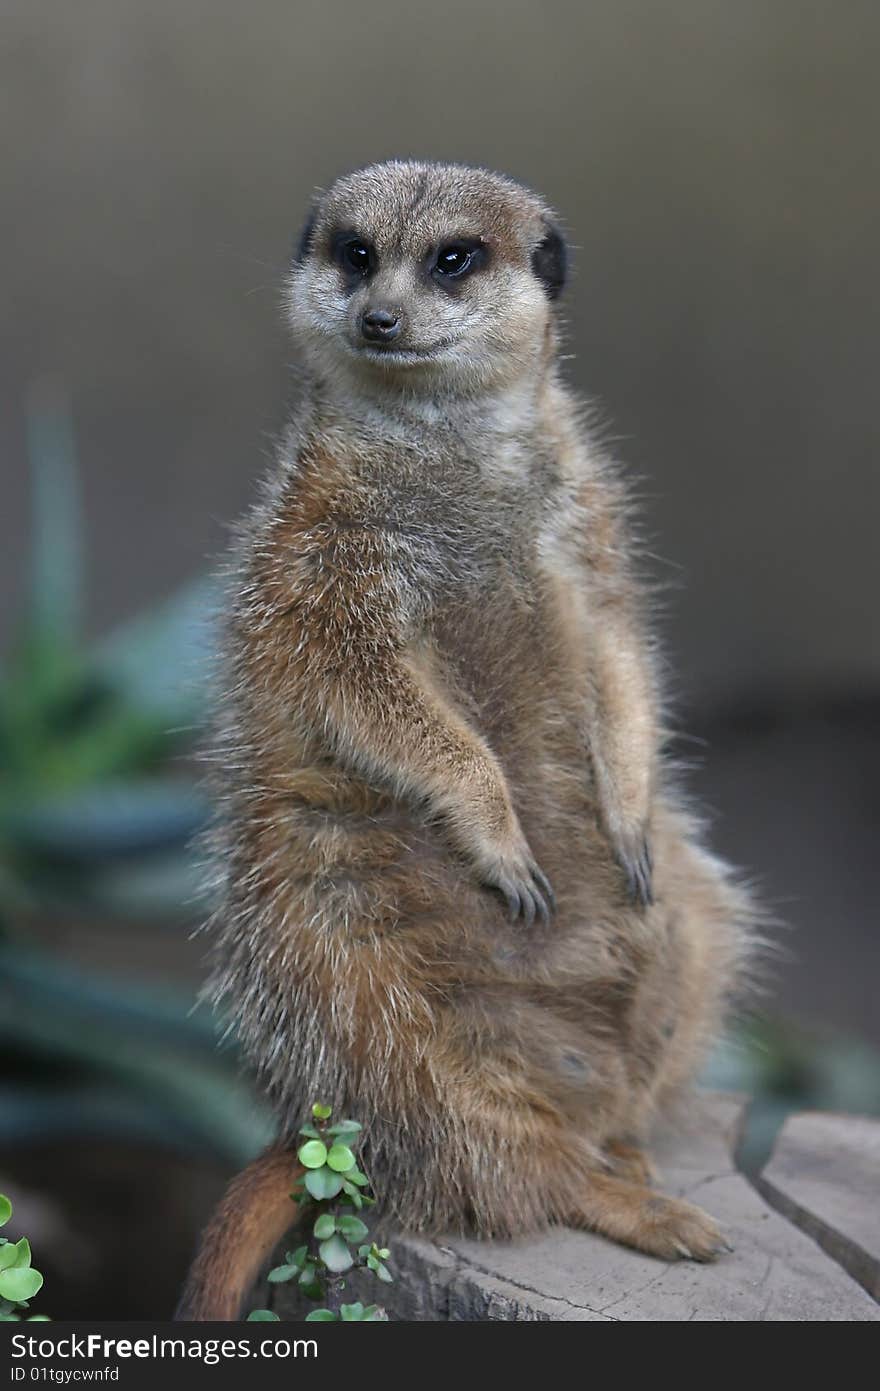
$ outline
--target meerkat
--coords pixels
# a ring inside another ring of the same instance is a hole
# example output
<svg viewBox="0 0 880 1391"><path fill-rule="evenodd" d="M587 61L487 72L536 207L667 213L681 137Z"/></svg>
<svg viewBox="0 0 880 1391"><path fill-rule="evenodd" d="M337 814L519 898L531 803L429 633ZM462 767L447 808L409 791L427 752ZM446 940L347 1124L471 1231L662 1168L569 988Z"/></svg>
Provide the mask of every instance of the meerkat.
<svg viewBox="0 0 880 1391"><path fill-rule="evenodd" d="M514 1237L558 1223L588 1229L663 1259L711 1260L725 1245L716 1223L696 1206L655 1192L645 1146L653 1116L689 1083L738 984L753 936L754 908L725 866L705 850L665 763L661 681L623 480L560 374L558 301L566 279L566 246L554 215L537 195L505 177L478 169L395 160L342 177L316 202L286 282L285 309L301 363L301 396L264 493L243 528L234 558L221 707L222 790L215 849L222 880L211 994L230 1014L279 1114L279 1140L235 1180L202 1239L178 1316L234 1319L263 1261L294 1220L297 1130L316 1098L365 1123L364 1163L396 1223L409 1230Z"/></svg>

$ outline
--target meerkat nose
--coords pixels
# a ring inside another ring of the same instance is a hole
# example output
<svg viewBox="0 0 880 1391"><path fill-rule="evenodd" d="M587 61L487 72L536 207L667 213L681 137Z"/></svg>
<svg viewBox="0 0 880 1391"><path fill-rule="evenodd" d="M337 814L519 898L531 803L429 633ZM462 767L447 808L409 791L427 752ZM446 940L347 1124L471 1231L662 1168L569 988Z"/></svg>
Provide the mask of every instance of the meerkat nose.
<svg viewBox="0 0 880 1391"><path fill-rule="evenodd" d="M385 309L377 308L364 311L361 320L361 330L364 337L372 342L389 342L397 337L401 330L400 317L393 312Z"/></svg>

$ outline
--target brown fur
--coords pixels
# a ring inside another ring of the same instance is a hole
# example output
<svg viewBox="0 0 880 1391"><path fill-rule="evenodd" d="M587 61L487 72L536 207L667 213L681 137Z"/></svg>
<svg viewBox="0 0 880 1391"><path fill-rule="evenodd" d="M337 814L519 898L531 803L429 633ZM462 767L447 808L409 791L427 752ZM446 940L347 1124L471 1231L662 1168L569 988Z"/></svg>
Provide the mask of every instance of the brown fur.
<svg viewBox="0 0 880 1391"><path fill-rule="evenodd" d="M261 1267L290 1226L293 1212L291 1194L294 1184L303 1171L286 1147L275 1147L265 1152L233 1180L203 1236L200 1252L193 1264L176 1315L178 1321L237 1320L243 1302Z"/></svg>
<svg viewBox="0 0 880 1391"><path fill-rule="evenodd" d="M292 272L287 303L304 364L303 398L265 496L245 527L235 562L223 712L223 797L215 846L222 879L213 992L227 1007L278 1108L283 1139L292 1145L309 1103L317 1097L364 1121L366 1163L396 1219L408 1228L513 1236L556 1222L585 1226L659 1256L710 1258L723 1244L714 1223L695 1207L653 1195L642 1146L653 1116L689 1082L738 980L751 935L751 903L702 845L664 766L657 670L633 550L625 488L557 376L555 311L533 269L533 253L553 220L536 196L499 176L449 167L390 164L342 179L320 203L308 255ZM489 261L452 293L425 278L433 246L464 234L483 238ZM378 298L400 313L411 357L365 353L357 342L358 315ZM207 1310L232 1265L221 1215L191 1280L193 1310ZM339 225L371 241L379 267L365 284L343 284L332 250ZM225 1205L230 1215L248 1194L237 1187Z"/></svg>

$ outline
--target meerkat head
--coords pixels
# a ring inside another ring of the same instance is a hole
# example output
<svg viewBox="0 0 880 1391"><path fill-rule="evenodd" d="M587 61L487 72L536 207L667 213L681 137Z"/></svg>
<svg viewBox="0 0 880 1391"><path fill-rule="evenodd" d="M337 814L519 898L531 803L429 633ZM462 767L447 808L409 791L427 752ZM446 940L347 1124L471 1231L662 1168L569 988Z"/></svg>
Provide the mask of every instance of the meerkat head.
<svg viewBox="0 0 880 1391"><path fill-rule="evenodd" d="M566 247L549 209L531 192L501 175L459 166L396 161L370 166L338 180L317 203L306 225L287 283L286 307L293 332L307 356L324 372L344 372L417 391L475 392L516 380L555 349L554 302L564 287Z"/></svg>

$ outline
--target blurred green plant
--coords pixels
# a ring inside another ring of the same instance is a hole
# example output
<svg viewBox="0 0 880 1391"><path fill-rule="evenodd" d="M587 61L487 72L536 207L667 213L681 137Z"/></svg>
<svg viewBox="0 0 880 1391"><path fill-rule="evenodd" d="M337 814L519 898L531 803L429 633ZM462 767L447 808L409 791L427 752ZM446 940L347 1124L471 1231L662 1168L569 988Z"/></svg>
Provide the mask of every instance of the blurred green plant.
<svg viewBox="0 0 880 1391"><path fill-rule="evenodd" d="M87 645L83 633L84 589L82 532L72 428L68 409L58 391L44 386L31 395L28 432L33 496L33 538L30 583L24 619L0 680L0 908L74 905L120 912L176 910L199 890L186 844L205 819L206 805L180 767L170 771L204 721L205 685L197 665L211 651L212 586L205 581L190 586L155 613L131 623L100 644Z"/></svg>
<svg viewBox="0 0 880 1391"><path fill-rule="evenodd" d="M276 1285L295 1281L302 1295L321 1304L306 1316L306 1321L385 1321L388 1315L376 1304L365 1305L360 1301L341 1303L341 1293L351 1272L358 1270L368 1271L380 1281L389 1284L393 1279L386 1264L391 1252L369 1240L369 1229L358 1213L376 1201L367 1191L370 1182L357 1165L355 1149L362 1126L355 1120L343 1120L331 1125L332 1108L317 1102L312 1107L313 1124L306 1124L299 1132L305 1138L297 1153L305 1172L295 1185L292 1199L306 1209L312 1227L310 1239L294 1251L286 1253L284 1263L269 1272L268 1281ZM277 1321L279 1316L267 1309L256 1309L248 1317L248 1321Z"/></svg>
<svg viewBox="0 0 880 1391"><path fill-rule="evenodd" d="M126 921L168 919L177 931L205 907L200 877L191 849L192 837L206 821L207 808L186 759L206 715L204 665L212 652L216 588L209 580L193 583L159 607L97 642L86 641L83 531L71 415L63 391L42 382L28 400L28 450L34 504L30 576L23 618L0 677L0 1039L8 1065L0 1103L6 1135L34 1136L81 1125L206 1145L242 1163L270 1136L267 1116L238 1076L235 1052L218 1053L214 1025L207 1014L191 1017L191 996L183 989L148 990L103 979L41 951L33 929L58 914L126 931Z"/></svg>
<svg viewBox="0 0 880 1391"><path fill-rule="evenodd" d="M42 1289L43 1275L32 1266L30 1245L26 1237L11 1243L7 1238L0 1236L0 1321L21 1321L22 1313L30 1308L30 1300ZM11 1219L13 1210L11 1201L0 1192L0 1228ZM49 1321L46 1315L29 1315L26 1321Z"/></svg>
<svg viewBox="0 0 880 1391"><path fill-rule="evenodd" d="M789 1021L757 1014L740 1022L717 1046L702 1076L705 1085L722 1090L737 1092L752 1099L737 1152L738 1165L749 1173L759 1172L768 1159L778 1130L789 1114L807 1109L880 1115L880 1056L870 1045L841 1036L823 1037Z"/></svg>

